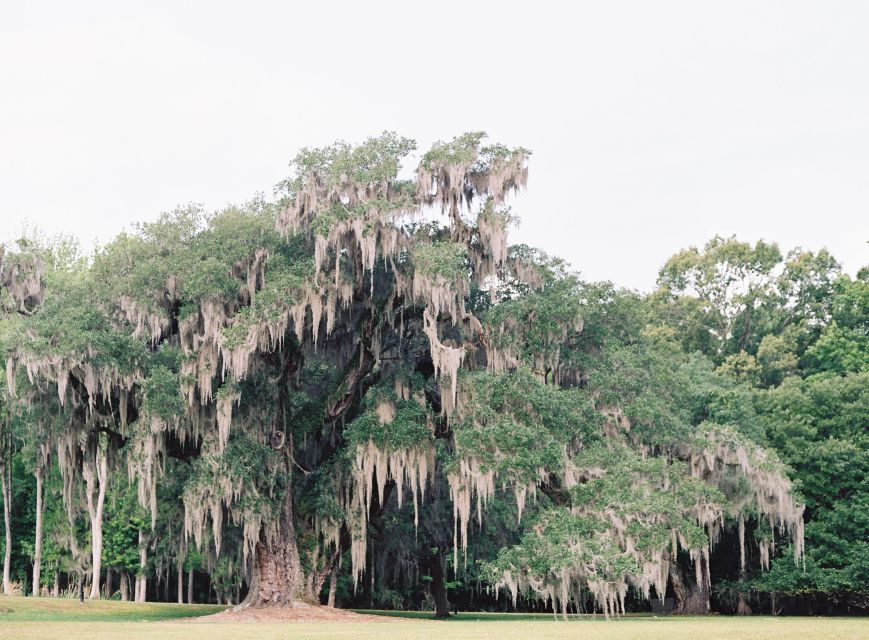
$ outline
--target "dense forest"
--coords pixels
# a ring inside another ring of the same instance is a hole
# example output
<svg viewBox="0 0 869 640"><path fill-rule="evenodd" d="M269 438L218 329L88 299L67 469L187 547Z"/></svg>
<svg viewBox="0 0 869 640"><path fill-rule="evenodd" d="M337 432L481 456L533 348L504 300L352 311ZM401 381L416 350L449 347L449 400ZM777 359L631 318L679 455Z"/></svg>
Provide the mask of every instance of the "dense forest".
<svg viewBox="0 0 869 640"><path fill-rule="evenodd" d="M73 238L29 231L0 250L0 346L7 367L0 388L0 470L4 523L4 593L275 606L301 600L334 606L432 610L442 617L454 610L661 611L677 613L836 613L866 611L869 602L869 267L849 276L826 250L781 252L776 244L718 237L667 259L649 295L585 280L565 262L529 246L507 244L511 198L525 188L530 151L489 143L477 131L434 145L407 168L416 142L390 133L356 144L302 150L272 195L210 213L195 205L180 207L84 255Z"/></svg>

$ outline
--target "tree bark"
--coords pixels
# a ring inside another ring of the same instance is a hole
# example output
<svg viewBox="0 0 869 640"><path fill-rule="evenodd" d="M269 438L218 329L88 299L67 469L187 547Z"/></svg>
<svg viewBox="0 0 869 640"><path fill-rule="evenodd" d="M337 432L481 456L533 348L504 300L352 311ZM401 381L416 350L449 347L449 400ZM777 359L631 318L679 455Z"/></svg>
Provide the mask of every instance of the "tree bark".
<svg viewBox="0 0 869 640"><path fill-rule="evenodd" d="M317 572L311 572L308 577L308 585L306 588L305 597L312 602L319 603L321 594L327 578L329 578L340 557L340 547L338 547L325 562L323 567Z"/></svg>
<svg viewBox="0 0 869 640"><path fill-rule="evenodd" d="M751 615L753 612L750 605L747 594L740 592L738 596L737 615Z"/></svg>
<svg viewBox="0 0 869 640"><path fill-rule="evenodd" d="M329 593L327 602L327 606L331 608L335 608L336 598L337 583L338 571L338 567L337 563L334 563L331 569L329 587Z"/></svg>
<svg viewBox="0 0 869 640"><path fill-rule="evenodd" d="M254 554L254 565L248 593L240 607L290 606L299 596L304 586L304 578L296 539L293 508L292 473L292 436L284 446L284 463L287 473L288 481L283 500L282 511L276 532L269 538L262 529Z"/></svg>
<svg viewBox="0 0 869 640"><path fill-rule="evenodd" d="M297 599L303 584L303 578L298 550L296 542L294 529L291 524L289 528L280 530L271 540L266 540L264 533L256 546L253 573L248 594L242 605L256 607L275 605L291 605Z"/></svg>
<svg viewBox="0 0 869 640"><path fill-rule="evenodd" d="M699 583L694 579L685 577L678 561L673 561L670 566L670 580L675 596L675 608L674 613L682 615L704 615L710 613L709 589L703 580ZM696 562L703 562L700 558Z"/></svg>
<svg viewBox="0 0 869 640"><path fill-rule="evenodd" d="M442 554L439 553L432 556L430 565L430 569L432 580L431 588L435 603L436 612L435 618L446 618L450 616L449 604L446 589Z"/></svg>
<svg viewBox="0 0 869 640"><path fill-rule="evenodd" d="M282 511L276 532L268 538L262 529L254 554L254 565L248 593L240 607L290 606L299 596L304 586L304 578L297 544L294 524L292 478L293 473L292 460L292 436L284 446L284 463L288 479L283 500Z"/></svg>
<svg viewBox="0 0 869 640"><path fill-rule="evenodd" d="M126 572L121 572L120 580L120 584L121 600L125 602L129 600L128 585L128 577Z"/></svg>
<svg viewBox="0 0 869 640"><path fill-rule="evenodd" d="M93 466L88 463L84 464L83 473L86 484L86 493L87 507L91 523L92 547L92 564L93 576L89 598L97 600L100 596L101 563L103 544L103 512L108 474L107 467L107 454L98 445ZM98 485L98 489L95 504L93 492L95 481ZM93 475L96 470L96 477Z"/></svg>
<svg viewBox="0 0 869 640"><path fill-rule="evenodd" d="M194 577L194 573L193 569L188 569L187 594L187 604L193 604L193 593Z"/></svg>
<svg viewBox="0 0 869 640"><path fill-rule="evenodd" d="M290 395L290 383L300 361L281 351L278 355L281 373L280 392L276 400L279 410L275 428L285 433L285 442L281 449L287 481L276 531L269 536L262 528L254 553L252 574L247 597L238 607L291 606L303 591L305 584L295 532L293 500L293 484L294 466L292 433L287 431L286 400Z"/></svg>
<svg viewBox="0 0 869 640"><path fill-rule="evenodd" d="M34 596L39 596L41 592L41 572L42 550L43 507L42 469L38 469L35 473L36 485L36 514L33 569L33 583L32 592Z"/></svg>
<svg viewBox="0 0 869 640"><path fill-rule="evenodd" d="M12 591L10 575L11 567L11 546L12 542L11 523L11 465L5 462L0 468L0 490L2 493L4 508L5 542L5 549L3 571L3 591L5 595L11 595Z"/></svg>
<svg viewBox="0 0 869 640"><path fill-rule="evenodd" d="M753 613L750 605L749 595L741 590L738 595L737 615L750 615ZM742 561L740 572L740 583L744 585L747 579L744 560Z"/></svg>
<svg viewBox="0 0 869 640"><path fill-rule="evenodd" d="M147 559L146 539L143 530L139 529L140 564L136 579L135 602L146 602L147 579L146 575Z"/></svg>
<svg viewBox="0 0 869 640"><path fill-rule="evenodd" d="M113 579L113 572L111 567L108 567L106 571L105 590L105 595L106 599L110 599L112 595Z"/></svg>
<svg viewBox="0 0 869 640"><path fill-rule="evenodd" d="M184 604L183 593L184 584L183 577L184 579L183 570L183 564L180 562L178 562L177 569L177 600L178 604Z"/></svg>

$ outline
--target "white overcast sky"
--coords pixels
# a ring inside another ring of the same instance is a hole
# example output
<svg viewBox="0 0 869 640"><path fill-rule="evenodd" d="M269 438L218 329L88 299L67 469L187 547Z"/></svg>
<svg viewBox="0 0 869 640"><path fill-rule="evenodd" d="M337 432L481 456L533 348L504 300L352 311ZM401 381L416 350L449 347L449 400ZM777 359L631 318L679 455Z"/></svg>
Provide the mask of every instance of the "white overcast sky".
<svg viewBox="0 0 869 640"><path fill-rule="evenodd" d="M485 129L493 140L533 149L529 190L513 203L523 222L511 237L567 258L584 276L648 290L665 258L681 248L701 244L715 234L777 241L783 249L828 247L852 273L869 259L869 1L627 2L467 1L160 2L79 2L2 2L0 15L0 237L11 238L25 220L50 232L72 231L88 246L183 202L202 202L211 210L271 188L288 173L288 161L300 147L363 139L387 129L418 139L421 147L471 129Z"/></svg>

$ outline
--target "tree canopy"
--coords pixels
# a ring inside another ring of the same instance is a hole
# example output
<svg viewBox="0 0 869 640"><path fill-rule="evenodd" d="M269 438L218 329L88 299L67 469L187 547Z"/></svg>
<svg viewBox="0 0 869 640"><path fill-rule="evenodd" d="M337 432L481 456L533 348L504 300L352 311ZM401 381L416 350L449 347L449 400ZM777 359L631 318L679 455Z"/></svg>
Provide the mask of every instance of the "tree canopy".
<svg viewBox="0 0 869 640"><path fill-rule="evenodd" d="M86 576L95 598L113 573L136 577L136 598L146 599L177 570L177 598L187 571L189 601L197 573L207 574L219 598L256 607L319 599L328 578L330 600L357 601L363 594L400 604L419 584L439 614L447 614L450 588L483 602L485 586L507 590L513 602L541 600L562 611L593 606L609 614L672 593L680 612L708 612L717 584L736 579L741 594L821 568L840 592L856 593L861 575L829 535L855 540L866 523L839 499L865 491L858 468L833 480L818 460L843 461L866 446L854 429L865 417L867 280L845 276L828 253L793 252L784 259L776 245L719 238L674 256L661 270L659 290L647 297L580 279L565 263L529 246L508 246L509 199L527 184L529 150L486 143L484 133L473 132L431 146L412 173L405 165L417 144L395 134L300 151L274 193L209 214L197 205L182 206L82 257L71 239L48 240L34 233L0 253L0 343L7 361L2 393L4 505L19 505L9 493L15 460L19 476L36 478L36 539L49 532L34 565ZM33 572L39 589L59 578ZM807 452L798 441L822 445Z"/></svg>

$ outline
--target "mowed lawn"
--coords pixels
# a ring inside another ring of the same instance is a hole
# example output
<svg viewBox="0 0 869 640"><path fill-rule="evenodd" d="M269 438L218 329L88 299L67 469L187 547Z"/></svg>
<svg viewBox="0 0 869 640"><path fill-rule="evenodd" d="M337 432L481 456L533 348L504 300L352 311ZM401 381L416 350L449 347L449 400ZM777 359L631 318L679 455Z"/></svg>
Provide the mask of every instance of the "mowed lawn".
<svg viewBox="0 0 869 640"><path fill-rule="evenodd" d="M101 640L105 639L138 640L176 639L191 640L261 640L284 639L410 640L419 639L448 640L551 640L573 638L584 640L742 640L765 640L828 639L866 640L869 636L869 618L749 617L745 618L717 616L685 618L644 616L607 621L599 617L555 621L551 616L516 614L462 614L447 621L425 619L416 615L397 621L392 616L381 622L343 623L218 623L177 620L184 617L207 615L224 609L217 606L106 602L86 602L82 606L75 600L0 597L0 640Z"/></svg>

